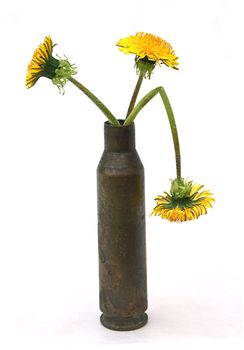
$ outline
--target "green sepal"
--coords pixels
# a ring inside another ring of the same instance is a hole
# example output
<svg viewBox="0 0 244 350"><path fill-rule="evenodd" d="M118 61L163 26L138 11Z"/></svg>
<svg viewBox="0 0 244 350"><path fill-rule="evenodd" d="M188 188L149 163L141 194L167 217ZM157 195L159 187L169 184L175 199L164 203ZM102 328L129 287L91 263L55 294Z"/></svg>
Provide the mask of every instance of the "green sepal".
<svg viewBox="0 0 244 350"><path fill-rule="evenodd" d="M176 178L175 180L171 180L171 188L170 192L173 197L177 198L181 198L185 197L190 196L191 191L192 187L192 181L188 181L183 178Z"/></svg>
<svg viewBox="0 0 244 350"><path fill-rule="evenodd" d="M148 78L150 79L152 72L154 69L156 65L156 62L154 61L150 61L146 56L143 58L139 58L141 57L136 56L135 60L135 64L136 70L138 75L142 75L144 78Z"/></svg>
<svg viewBox="0 0 244 350"><path fill-rule="evenodd" d="M53 84L57 86L60 90L62 90L64 86L72 75L75 75L77 72L76 68L72 63L71 65L67 59L60 59L59 62L58 67L56 68L54 77L52 79Z"/></svg>

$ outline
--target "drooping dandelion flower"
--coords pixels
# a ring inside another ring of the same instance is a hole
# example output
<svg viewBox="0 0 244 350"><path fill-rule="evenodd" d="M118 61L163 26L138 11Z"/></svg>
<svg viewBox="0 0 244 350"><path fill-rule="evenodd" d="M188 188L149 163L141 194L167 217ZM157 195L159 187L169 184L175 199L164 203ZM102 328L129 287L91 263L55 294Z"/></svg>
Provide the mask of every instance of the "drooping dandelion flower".
<svg viewBox="0 0 244 350"><path fill-rule="evenodd" d="M160 195L155 198L157 204L153 211L151 215L159 216L172 222L178 222L187 221L191 220L196 219L203 214L207 214L207 209L212 207L211 203L214 202L214 199L209 191L206 190L202 191L203 186L181 178L181 179L172 180L170 194L164 191L164 195Z"/></svg>
<svg viewBox="0 0 244 350"><path fill-rule="evenodd" d="M157 62L160 66L162 63L171 68L177 69L178 63L178 58L175 53L171 45L166 41L154 35L142 32L138 32L134 36L130 36L121 39L116 43L120 50L126 54L134 54L136 55L135 59L137 72L145 77L150 78L152 72Z"/></svg>
<svg viewBox="0 0 244 350"><path fill-rule="evenodd" d="M35 84L40 77L45 77L51 79L53 83L60 89L62 89L70 77L76 73L74 65L70 64L67 59L57 59L52 56L53 49L54 45L50 36L46 36L42 44L35 50L31 61L28 66L26 77L26 87L30 88L35 85Z"/></svg>

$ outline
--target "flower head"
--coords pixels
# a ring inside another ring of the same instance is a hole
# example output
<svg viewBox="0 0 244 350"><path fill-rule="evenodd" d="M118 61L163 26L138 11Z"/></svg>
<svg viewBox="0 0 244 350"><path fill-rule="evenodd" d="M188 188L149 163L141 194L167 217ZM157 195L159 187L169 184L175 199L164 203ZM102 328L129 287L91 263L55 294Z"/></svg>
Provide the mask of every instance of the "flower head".
<svg viewBox="0 0 244 350"><path fill-rule="evenodd" d="M179 222L191 220L196 219L203 214L207 214L207 208L212 207L211 202L215 201L211 196L212 194L208 191L200 191L203 187L203 186L181 178L180 179L176 179L171 182L171 187L170 194L164 191L164 195L160 195L155 198L157 204L153 211L151 215L159 216L172 222Z"/></svg>
<svg viewBox="0 0 244 350"><path fill-rule="evenodd" d="M29 88L35 85L35 84L40 77L44 77L48 78L52 80L53 84L57 85L59 89L63 89L65 84L72 75L76 74L76 70L74 66L68 62L67 58L63 59L57 59L52 56L53 48L56 45L53 45L51 37L47 36L42 44L35 50L31 61L28 66L26 77L26 87Z"/></svg>
<svg viewBox="0 0 244 350"><path fill-rule="evenodd" d="M177 70L178 62L178 58L175 54L173 50L171 45L166 41L154 35L146 33L140 32L133 36L129 36L118 41L117 44L120 50L126 54L135 54L135 64L138 74L141 74L145 77L151 78L150 77L155 66L157 62L160 66L162 63Z"/></svg>

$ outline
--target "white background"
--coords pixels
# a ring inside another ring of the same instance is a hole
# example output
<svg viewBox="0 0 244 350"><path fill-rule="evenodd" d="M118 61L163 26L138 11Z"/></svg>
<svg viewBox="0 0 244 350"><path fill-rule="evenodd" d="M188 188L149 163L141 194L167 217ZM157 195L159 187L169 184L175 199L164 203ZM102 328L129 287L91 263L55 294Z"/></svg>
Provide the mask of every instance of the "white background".
<svg viewBox="0 0 244 350"><path fill-rule="evenodd" d="M243 13L241 0L214 0L94 1L10 1L1 4L0 25L1 35L0 174L0 266L1 279L0 302L1 349L70 350L89 348L142 348L147 347L168 349L243 349L241 286L243 279L243 122ZM26 69L34 50L49 33L56 44L55 51L59 56L64 54L79 67L78 79L95 93L119 119L124 117L136 80L133 57L119 52L115 45L117 40L138 31L153 33L169 41L179 57L180 71L175 71L166 67L156 68L151 80L144 81L140 96L159 85L164 85L175 112L181 143L183 176L203 184L214 193L216 200L214 208L194 222L174 224L149 216L154 206L154 197L170 187L170 179L175 177L173 145L165 112L158 96L140 114L136 120L137 148L145 167L146 179L146 192L149 322L147 326L137 331L121 333L107 330L99 324L96 198L96 168L103 149L103 115L80 91L70 84L66 84L65 95L61 96L50 80L40 79L34 88L27 90L24 85Z"/></svg>

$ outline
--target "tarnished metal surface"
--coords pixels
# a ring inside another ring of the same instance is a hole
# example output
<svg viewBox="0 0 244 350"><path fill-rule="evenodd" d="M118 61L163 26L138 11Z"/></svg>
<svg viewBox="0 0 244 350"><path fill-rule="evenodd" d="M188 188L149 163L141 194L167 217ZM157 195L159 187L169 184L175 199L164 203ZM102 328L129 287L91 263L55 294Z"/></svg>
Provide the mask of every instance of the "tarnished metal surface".
<svg viewBox="0 0 244 350"><path fill-rule="evenodd" d="M146 250L145 233L145 211L144 188L144 168L135 149L135 135L134 124L126 127L118 127L105 123L105 149L98 166L97 171L98 211L98 228L99 262L100 302L100 308L103 313L100 320L105 327L117 330L132 330L143 326L148 321L145 312L147 308Z"/></svg>

